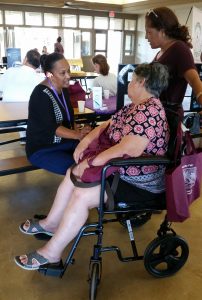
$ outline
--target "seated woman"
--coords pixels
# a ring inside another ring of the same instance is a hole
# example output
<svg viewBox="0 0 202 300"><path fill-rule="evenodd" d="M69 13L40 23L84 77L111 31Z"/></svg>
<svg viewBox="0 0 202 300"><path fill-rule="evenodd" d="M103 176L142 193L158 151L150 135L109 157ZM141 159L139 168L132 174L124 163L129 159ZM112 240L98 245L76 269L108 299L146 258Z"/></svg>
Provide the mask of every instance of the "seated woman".
<svg viewBox="0 0 202 300"><path fill-rule="evenodd" d="M107 121L89 133L79 144L76 148L74 153L74 157L77 164L74 169L75 175L81 177L85 169L89 167L87 158L82 161L84 151L95 137L99 136L109 124L108 132L109 138L113 140L115 145L99 154L90 162L94 166L104 165L107 161L116 157L121 157L126 154L132 157L137 157L143 154L150 155L164 155L167 149L169 137L169 129L164 109L158 97L163 89L167 87L168 81L168 72L166 67L158 63L153 64L141 64L135 69L132 80L128 87L128 94L132 101L130 105L124 107L112 116L111 120ZM34 270L47 263L57 263L60 259L64 249L75 237L88 218L89 210L99 206L100 189L100 185L88 188L75 187L70 178L70 170L68 170L64 179L60 185L51 209L47 217L41 221L28 220L19 227L23 233L33 235L39 233L45 233L53 236L44 246L32 253L15 257L16 264L22 268L29 270ZM141 201L144 199L151 200L156 199L158 195L164 191L164 167L154 165L153 167L135 166L121 167L119 185L115 195L118 200L123 195L127 195L127 201Z"/></svg>
<svg viewBox="0 0 202 300"><path fill-rule="evenodd" d="M104 92L104 90L109 90L109 96L116 96L117 92L117 77L113 74L108 72L110 68L105 57L104 55L98 54L92 58L92 60L94 67L96 73L101 74L93 80L93 87L102 87Z"/></svg>
<svg viewBox="0 0 202 300"><path fill-rule="evenodd" d="M81 130L77 130L74 125L74 112L69 99L68 89L70 77L70 68L68 63L62 54L56 53L51 54L46 56L42 66L46 79L36 86L31 95L29 105L28 121L26 147L26 153L29 160L32 164L36 166L58 174L65 175L68 168L74 163L73 154L75 148L79 142L89 131L89 129L85 128Z"/></svg>

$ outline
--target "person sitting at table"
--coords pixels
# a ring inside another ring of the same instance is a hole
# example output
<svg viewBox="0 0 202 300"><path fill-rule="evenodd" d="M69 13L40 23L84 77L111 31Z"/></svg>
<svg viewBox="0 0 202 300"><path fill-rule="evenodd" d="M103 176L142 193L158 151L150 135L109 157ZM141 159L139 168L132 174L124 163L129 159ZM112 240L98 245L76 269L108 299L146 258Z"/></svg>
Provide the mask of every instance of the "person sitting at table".
<svg viewBox="0 0 202 300"><path fill-rule="evenodd" d="M162 104L159 99L160 92L167 87L168 81L168 71L166 67L158 63L152 64L140 64L135 70L131 81L128 86L128 93L133 103L123 107L112 118L90 132L79 144L76 148L74 153L74 157L77 164L73 169L74 173L77 177L81 177L85 169L91 166L102 166L109 160L117 157L121 157L126 154L132 157L137 157L142 155L164 155L168 147L169 135L169 130L165 112ZM101 188L99 182L96 186L83 188L74 186L70 176L70 168L58 189L52 208L45 219L38 221L30 219L20 225L20 230L25 234L34 235L40 233L45 233L53 237L42 247L35 251L28 254L14 257L17 265L24 269L31 270L36 270L42 265L49 263L56 263L60 261L63 250L75 237L88 218L89 210L99 206L100 190ZM160 194L164 191L164 177L165 167L154 165L150 168L143 166L129 166L121 168L119 184L114 198L120 201L127 195L127 201L135 202L138 205L154 200ZM98 137L108 126L107 133L109 137L113 142L112 147L100 153L90 161L86 159L81 161L85 150L94 138Z"/></svg>
<svg viewBox="0 0 202 300"><path fill-rule="evenodd" d="M3 75L0 76L0 90L3 94L3 101L29 101L30 96L35 86L41 82L42 80L41 76L36 72L37 69L40 65L40 53L35 50L29 50L26 54L22 66L8 68Z"/></svg>
<svg viewBox="0 0 202 300"><path fill-rule="evenodd" d="M81 130L75 128L74 121L74 112L69 99L68 89L70 77L70 67L67 61L62 54L56 53L52 53L47 56L43 64L43 68L46 78L40 84L36 86L31 95L29 103L26 150L27 157L32 164L40 168L59 174L64 175L69 167L74 163L73 154L75 148L79 142L89 131L89 129L85 127Z"/></svg>
<svg viewBox="0 0 202 300"><path fill-rule="evenodd" d="M117 78L115 75L115 74L109 72L110 67L108 65L106 57L100 54L93 56L92 61L94 66L95 72L99 74L99 76L94 79L93 82L93 87L102 87L102 91L104 92L104 90L109 90L109 96L116 96L117 92Z"/></svg>
<svg viewBox="0 0 202 300"><path fill-rule="evenodd" d="M23 62L22 66L11 67L6 70L4 74L0 78L0 90L2 93L2 101L17 102L26 101L28 102L31 94L35 86L41 82L42 78L37 72L37 70L40 65L40 54L37 50L33 49L27 52ZM25 131L19 132L21 140L21 144L25 145L26 131L26 125L20 127L25 127Z"/></svg>

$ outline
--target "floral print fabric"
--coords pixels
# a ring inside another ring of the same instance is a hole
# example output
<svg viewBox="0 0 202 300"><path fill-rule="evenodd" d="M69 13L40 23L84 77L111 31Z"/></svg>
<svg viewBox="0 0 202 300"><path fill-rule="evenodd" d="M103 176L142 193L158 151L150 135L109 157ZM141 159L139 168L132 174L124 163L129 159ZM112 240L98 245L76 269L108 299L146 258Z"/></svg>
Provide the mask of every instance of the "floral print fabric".
<svg viewBox="0 0 202 300"><path fill-rule="evenodd" d="M109 129L109 137L116 143L120 142L122 138L126 135L138 135L147 137L150 141L147 147L144 152L145 155L164 155L167 150L168 143L169 139L169 130L165 112L160 100L152 97L144 103L139 105L132 104L125 106L115 114L112 118L112 123ZM160 172L162 177L162 167L157 166L153 165L154 166L129 166L119 169L123 179L127 176L138 176L137 181L140 182L140 178L144 178L144 182L151 181L152 172L157 178L157 174ZM135 184L134 181L135 178L132 180L128 178L127 181L130 180L131 183Z"/></svg>

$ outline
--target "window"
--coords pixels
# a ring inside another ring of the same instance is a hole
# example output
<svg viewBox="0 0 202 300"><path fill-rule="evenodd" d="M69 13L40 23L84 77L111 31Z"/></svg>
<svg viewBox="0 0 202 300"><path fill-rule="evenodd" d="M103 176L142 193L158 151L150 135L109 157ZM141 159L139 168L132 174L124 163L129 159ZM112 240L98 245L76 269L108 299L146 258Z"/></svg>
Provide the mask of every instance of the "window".
<svg viewBox="0 0 202 300"><path fill-rule="evenodd" d="M96 44L95 49L101 51L103 50L106 51L106 33L96 33Z"/></svg>
<svg viewBox="0 0 202 300"><path fill-rule="evenodd" d="M42 50L43 46L47 46L48 53L52 53L54 48L54 44L58 36L58 29L50 28L40 28L34 27L30 28L24 27L14 27L15 41L15 47L20 48L21 48L21 52L22 58L25 57L26 52L30 49L32 49L37 48L40 53L42 53Z"/></svg>
<svg viewBox="0 0 202 300"><path fill-rule="evenodd" d="M28 25L33 25L42 26L42 14L37 12L25 12L25 24Z"/></svg>
<svg viewBox="0 0 202 300"><path fill-rule="evenodd" d="M20 11L5 11L5 23L8 25L23 25L23 13Z"/></svg>
<svg viewBox="0 0 202 300"><path fill-rule="evenodd" d="M97 29L108 29L108 18L104 17L95 17L94 20L94 28Z"/></svg>
<svg viewBox="0 0 202 300"><path fill-rule="evenodd" d="M1 10L0 12L0 24L2 24L3 23L2 12Z"/></svg>
<svg viewBox="0 0 202 300"><path fill-rule="evenodd" d="M81 56L87 56L91 55L91 33L89 32L84 32L83 30L82 34L81 47Z"/></svg>
<svg viewBox="0 0 202 300"><path fill-rule="evenodd" d="M93 22L92 22L93 20L91 16L79 16L79 27L82 28L87 28L91 29L93 26Z"/></svg>
<svg viewBox="0 0 202 300"><path fill-rule="evenodd" d="M4 34L3 29L4 28L0 27L0 57L3 58L1 57L5 56L4 47Z"/></svg>
<svg viewBox="0 0 202 300"><path fill-rule="evenodd" d="M62 26L65 27L75 27L73 28L77 27L77 16L75 15L62 15Z"/></svg>
<svg viewBox="0 0 202 300"><path fill-rule="evenodd" d="M122 30L123 28L123 21L122 19L110 18L110 30Z"/></svg>
<svg viewBox="0 0 202 300"><path fill-rule="evenodd" d="M135 31L136 21L136 20L125 19L125 24L124 29L127 30Z"/></svg>
<svg viewBox="0 0 202 300"><path fill-rule="evenodd" d="M70 58L80 58L81 56L81 31L79 30L64 29L64 48L65 56L67 59Z"/></svg>
<svg viewBox="0 0 202 300"><path fill-rule="evenodd" d="M134 43L134 35L130 34L126 34L125 37L125 56L128 56L133 55Z"/></svg>
<svg viewBox="0 0 202 300"><path fill-rule="evenodd" d="M60 19L59 15L55 14L48 13L44 13L44 26L52 26L50 27L59 26L60 24Z"/></svg>

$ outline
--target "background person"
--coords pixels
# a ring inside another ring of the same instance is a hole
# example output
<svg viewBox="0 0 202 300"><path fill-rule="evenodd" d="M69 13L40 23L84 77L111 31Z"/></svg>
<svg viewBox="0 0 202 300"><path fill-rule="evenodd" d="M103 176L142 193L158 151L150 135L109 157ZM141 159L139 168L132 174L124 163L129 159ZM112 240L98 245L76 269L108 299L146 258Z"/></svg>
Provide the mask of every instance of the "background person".
<svg viewBox="0 0 202 300"><path fill-rule="evenodd" d="M27 134L26 153L29 160L33 165L55 173L64 175L69 167L74 163L73 154L75 148L78 143L89 130L85 128L78 130L74 128L74 113L70 103L68 91L70 76L70 68L68 63L62 54L56 53L52 53L46 57L43 67L44 72L46 76L45 80L35 87L29 101L29 108Z"/></svg>
<svg viewBox="0 0 202 300"><path fill-rule="evenodd" d="M133 157L137 157L143 154L164 155L167 149L169 137L169 131L165 113L163 106L158 98L160 93L168 85L168 72L166 67L157 63L155 64L143 64L138 66L128 87L128 93L132 101L130 105L124 107L113 116L111 120L107 121L89 133L79 144L74 153L74 157L77 164L75 168L75 175L81 176L86 168L90 168L86 159L79 163L84 151L95 137L99 136L104 129L109 125L108 134L110 138L115 144L110 148L102 152L95 157L91 163L95 166L103 165L109 160L116 157L121 157L126 154ZM23 233L32 235L42 232L53 236L46 245L36 251L26 255L17 256L15 259L16 264L22 268L29 270L38 269L40 265L59 262L63 251L66 246L78 233L80 229L85 223L88 217L89 210L99 206L100 189L100 185L89 188L79 188L74 186L70 178L70 170L68 170L66 175L59 188L56 195L55 200L47 218L36 222L29 219L19 227ZM118 187L115 196L119 200L127 195L127 201L131 201L137 203L143 203L143 201L154 201L158 195L164 191L164 174L165 170L163 167L155 165L149 168L144 166L129 166L122 168Z"/></svg>
<svg viewBox="0 0 202 300"><path fill-rule="evenodd" d="M21 66L11 67L6 70L4 74L0 76L0 90L2 93L3 101L19 102L26 101L28 102L31 94L35 86L41 82L42 78L37 72L37 70L40 65L40 56L39 52L35 49L28 51L23 61L23 65ZM21 140L23 138L20 143L25 145L26 131L19 132ZM26 128L26 125L20 127Z"/></svg>
<svg viewBox="0 0 202 300"><path fill-rule="evenodd" d="M92 60L94 67L96 73L101 74L93 80L93 87L102 87L102 91L107 90L109 90L109 96L116 96L117 92L117 77L113 74L108 72L110 68L107 62L106 57L100 54L98 54L92 58Z"/></svg>
<svg viewBox="0 0 202 300"><path fill-rule="evenodd" d="M57 41L54 45L54 52L62 54L64 54L64 49L61 43L62 39L60 36L57 38Z"/></svg>
<svg viewBox="0 0 202 300"><path fill-rule="evenodd" d="M160 48L160 50L155 57L153 61L160 62L168 67L170 77L168 88L161 94L160 98L164 106L173 108L179 111L183 117L183 113L182 104L188 82L193 90L199 103L202 103L202 83L196 70L192 54L190 48L192 49L191 38L187 27L179 24L177 17L172 10L166 7L161 7L152 9L145 15L146 38L150 44L151 48L154 49Z"/></svg>
<svg viewBox="0 0 202 300"><path fill-rule="evenodd" d="M42 50L42 54L47 54L48 55L49 54L46 46L43 46Z"/></svg>
<svg viewBox="0 0 202 300"><path fill-rule="evenodd" d="M26 55L23 61L23 65L21 66L8 68L3 75L0 76L0 90L3 94L3 101L29 101L30 96L35 86L42 81L41 77L37 74L36 70L40 65L40 53L36 50L29 50Z"/></svg>

